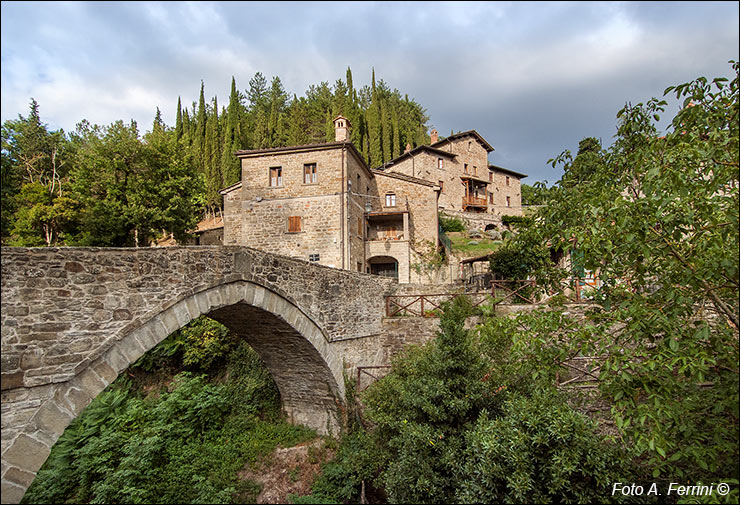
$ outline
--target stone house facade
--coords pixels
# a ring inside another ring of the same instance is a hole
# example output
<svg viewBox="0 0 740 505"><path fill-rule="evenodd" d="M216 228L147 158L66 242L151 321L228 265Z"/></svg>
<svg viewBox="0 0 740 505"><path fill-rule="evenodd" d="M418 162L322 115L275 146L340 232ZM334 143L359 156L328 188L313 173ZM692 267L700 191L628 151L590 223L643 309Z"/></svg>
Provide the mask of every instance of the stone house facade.
<svg viewBox="0 0 740 505"><path fill-rule="evenodd" d="M435 183L440 187L439 209L453 215L461 211L467 214L480 214L476 220L499 222L502 215L521 215L521 180L525 175L488 163L488 155L495 149L474 130L454 134L439 141L438 132L434 129L431 133L431 145L411 149L408 145L406 152L384 166L384 170L413 176Z"/></svg>
<svg viewBox="0 0 740 505"><path fill-rule="evenodd" d="M493 220L503 214L521 213L520 175L488 164L487 155L494 149L473 130L438 141L433 130L432 145L410 149L380 169L371 169L349 139L349 121L341 115L334 119L335 141L321 144L237 151L241 164L242 181L221 190L224 200L223 245L245 245L269 252L285 255L336 268L377 274L396 278L403 283L422 283L422 267L436 251L439 243L438 210L485 214Z"/></svg>

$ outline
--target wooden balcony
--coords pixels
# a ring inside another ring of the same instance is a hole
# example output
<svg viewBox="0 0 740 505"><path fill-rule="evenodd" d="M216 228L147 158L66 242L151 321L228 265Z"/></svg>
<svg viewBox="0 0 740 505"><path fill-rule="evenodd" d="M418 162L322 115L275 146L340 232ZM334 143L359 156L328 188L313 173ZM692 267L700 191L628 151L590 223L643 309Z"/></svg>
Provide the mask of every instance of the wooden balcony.
<svg viewBox="0 0 740 505"><path fill-rule="evenodd" d="M463 196L462 205L463 209L470 207L487 207L487 203L486 198L482 197L468 196Z"/></svg>

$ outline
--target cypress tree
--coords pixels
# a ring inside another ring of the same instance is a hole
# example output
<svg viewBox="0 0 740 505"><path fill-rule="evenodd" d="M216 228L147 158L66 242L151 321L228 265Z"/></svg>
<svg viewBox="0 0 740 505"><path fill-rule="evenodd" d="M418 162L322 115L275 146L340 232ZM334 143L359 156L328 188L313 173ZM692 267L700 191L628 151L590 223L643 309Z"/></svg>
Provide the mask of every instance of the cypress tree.
<svg viewBox="0 0 740 505"><path fill-rule="evenodd" d="M234 77L232 75L232 83L229 103L227 111L221 116L224 123L224 132L222 144L223 148L221 154L221 171L223 179L223 186L229 186L239 180L239 160L233 155L239 148L240 101Z"/></svg>
<svg viewBox="0 0 740 505"><path fill-rule="evenodd" d="M206 108L204 96L204 84L201 80L201 86L197 114L197 119L195 127L195 137L193 143L197 153L198 167L201 172L206 173L206 152L205 148L206 126L207 117L206 116Z"/></svg>
<svg viewBox="0 0 740 505"><path fill-rule="evenodd" d="M393 158L392 152L391 133L391 123L389 109L388 111L389 105L387 102L381 102L381 130L383 154L383 163L385 163Z"/></svg>
<svg viewBox="0 0 740 505"><path fill-rule="evenodd" d="M177 141L180 141L183 135L183 124L182 113L181 100L179 95L178 97L177 110L175 130L175 136Z"/></svg>
<svg viewBox="0 0 740 505"><path fill-rule="evenodd" d="M375 79L375 73L373 67L372 74L371 103L367 113L368 136L369 144L369 165L376 167L382 165L383 161L381 138L381 114L379 100L377 95Z"/></svg>
<svg viewBox="0 0 740 505"><path fill-rule="evenodd" d="M399 126L398 115L395 106L392 110L392 155L391 160L397 157L401 154L400 139L400 131Z"/></svg>
<svg viewBox="0 0 740 505"><path fill-rule="evenodd" d="M348 67L346 73L346 81L348 96L350 99L354 101L354 99L355 93L354 95L353 80L351 70L349 66Z"/></svg>

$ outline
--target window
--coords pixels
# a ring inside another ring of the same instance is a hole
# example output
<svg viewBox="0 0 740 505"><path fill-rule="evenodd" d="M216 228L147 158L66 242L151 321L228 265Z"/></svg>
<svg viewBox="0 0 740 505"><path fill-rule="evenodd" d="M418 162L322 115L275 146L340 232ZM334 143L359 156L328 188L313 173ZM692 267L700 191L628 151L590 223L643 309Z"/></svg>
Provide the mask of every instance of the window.
<svg viewBox="0 0 740 505"><path fill-rule="evenodd" d="M493 182L493 171L489 171L489 182Z"/></svg>
<svg viewBox="0 0 740 505"><path fill-rule="evenodd" d="M317 167L316 163L311 163L309 164L304 164L304 184L317 184Z"/></svg>
<svg viewBox="0 0 740 505"><path fill-rule="evenodd" d="M357 220L357 233L361 239L363 236L363 227L362 223L363 219L362 217L358 217Z"/></svg>
<svg viewBox="0 0 740 505"><path fill-rule="evenodd" d="M288 233L297 233L302 231L302 220L300 216L290 216L288 224Z"/></svg>
<svg viewBox="0 0 740 505"><path fill-rule="evenodd" d="M282 186L282 167L271 167L270 170L270 184L269 182L270 187L277 187Z"/></svg>
<svg viewBox="0 0 740 505"><path fill-rule="evenodd" d="M309 262L316 262L320 261L320 255L317 253L313 254L309 254L308 259L309 257Z"/></svg>
<svg viewBox="0 0 740 505"><path fill-rule="evenodd" d="M506 176L506 186L510 186L510 177L508 176Z"/></svg>
<svg viewBox="0 0 740 505"><path fill-rule="evenodd" d="M438 158L438 167L439 169L443 169L444 167L443 160L442 158Z"/></svg>
<svg viewBox="0 0 740 505"><path fill-rule="evenodd" d="M472 149L472 141L468 141L468 151L471 151Z"/></svg>
<svg viewBox="0 0 740 505"><path fill-rule="evenodd" d="M508 196L506 198L507 207L511 207L511 198L512 197Z"/></svg>
<svg viewBox="0 0 740 505"><path fill-rule="evenodd" d="M396 205L396 195L393 193L389 193L385 195L385 206L388 207L395 207Z"/></svg>
<svg viewBox="0 0 740 505"><path fill-rule="evenodd" d="M477 176L477 166L473 166L473 175L476 176Z"/></svg>
<svg viewBox="0 0 740 505"><path fill-rule="evenodd" d="M440 188L440 192L443 192L444 190L444 181L440 180L439 179L438 184Z"/></svg>
<svg viewBox="0 0 740 505"><path fill-rule="evenodd" d="M468 165L466 162L464 165L464 173L467 174L468 174Z"/></svg>
<svg viewBox="0 0 740 505"><path fill-rule="evenodd" d="M359 174L357 174L356 179L357 184L356 185L356 186L358 193L361 187L361 178Z"/></svg>
<svg viewBox="0 0 740 505"><path fill-rule="evenodd" d="M494 199L493 201L494 197L492 192L491 194L489 191L489 202L490 204L494 204Z"/></svg>

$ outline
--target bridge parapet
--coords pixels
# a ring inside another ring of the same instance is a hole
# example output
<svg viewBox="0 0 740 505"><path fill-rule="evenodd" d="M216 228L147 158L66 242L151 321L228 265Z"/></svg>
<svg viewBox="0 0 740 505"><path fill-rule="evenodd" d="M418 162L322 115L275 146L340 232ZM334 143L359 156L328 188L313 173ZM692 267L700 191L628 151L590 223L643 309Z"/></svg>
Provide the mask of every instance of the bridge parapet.
<svg viewBox="0 0 740 505"><path fill-rule="evenodd" d="M67 380L104 352L110 345L160 313L186 298L214 287L242 280L264 286L290 301L321 328L328 342L380 334L384 303L383 296L394 289L394 283L386 279L311 264L291 258L266 253L245 247L194 246L170 248L2 248L2 389L39 386Z"/></svg>

